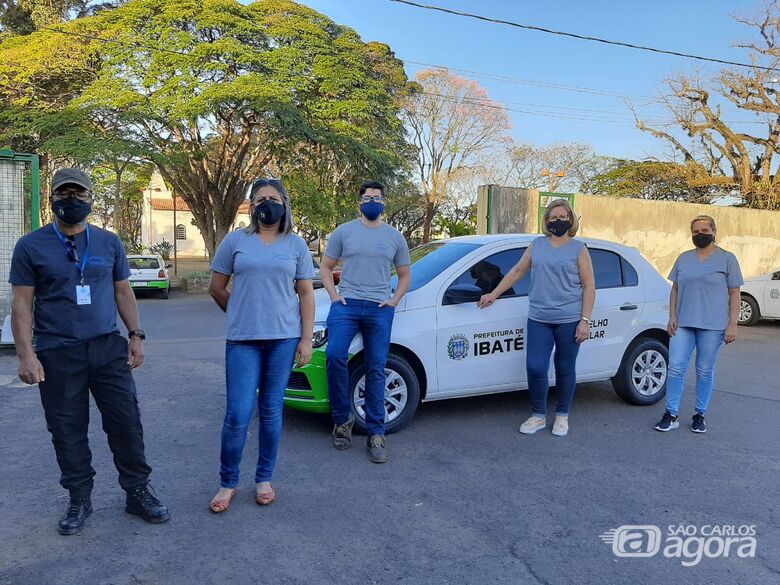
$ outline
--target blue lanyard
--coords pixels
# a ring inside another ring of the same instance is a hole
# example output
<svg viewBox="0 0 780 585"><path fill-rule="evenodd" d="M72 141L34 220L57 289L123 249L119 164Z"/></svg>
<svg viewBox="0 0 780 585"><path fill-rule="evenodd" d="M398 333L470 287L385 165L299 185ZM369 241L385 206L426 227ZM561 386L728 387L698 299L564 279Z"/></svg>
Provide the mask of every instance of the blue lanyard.
<svg viewBox="0 0 780 585"><path fill-rule="evenodd" d="M90 228L88 223L86 229L86 237L87 243L81 263L76 264L80 274L80 282L83 287L84 281L84 274L88 259L88 251L90 243ZM51 223L66 252L70 253L70 248L66 242L65 238L58 228L55 221ZM75 250L75 240L73 244Z"/></svg>

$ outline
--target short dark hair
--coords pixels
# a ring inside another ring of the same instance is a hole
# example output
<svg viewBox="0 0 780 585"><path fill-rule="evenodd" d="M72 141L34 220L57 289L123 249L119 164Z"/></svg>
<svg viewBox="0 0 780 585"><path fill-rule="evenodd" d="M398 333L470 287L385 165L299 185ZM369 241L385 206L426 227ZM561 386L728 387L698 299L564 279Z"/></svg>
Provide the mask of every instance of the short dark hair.
<svg viewBox="0 0 780 585"><path fill-rule="evenodd" d="M359 190L359 195L362 197L367 189L379 189L383 197L385 196L385 189L384 185L380 182L376 181L367 181L362 183Z"/></svg>

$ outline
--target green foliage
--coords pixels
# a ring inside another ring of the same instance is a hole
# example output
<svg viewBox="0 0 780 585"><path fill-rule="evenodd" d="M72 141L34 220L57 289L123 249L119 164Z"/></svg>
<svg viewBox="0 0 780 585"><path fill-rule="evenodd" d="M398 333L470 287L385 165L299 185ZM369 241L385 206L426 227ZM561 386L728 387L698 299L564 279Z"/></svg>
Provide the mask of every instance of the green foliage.
<svg viewBox="0 0 780 585"><path fill-rule="evenodd" d="M121 234L119 236L125 249L126 253L131 255L136 254L144 254L146 251L146 247L142 243L133 240L129 238L125 235Z"/></svg>
<svg viewBox="0 0 780 585"><path fill-rule="evenodd" d="M369 177L389 181L398 174L406 155L403 126L399 117L401 103L412 88L401 64L385 44L363 42L353 30L339 25L315 11L289 0L261 0L245 6L233 0L134 0L121 7L63 24L65 31L113 40L109 42L45 31L8 39L0 44L0 104L6 112L0 116L0 142L30 137L45 150L78 160L110 164L139 159L153 163L190 207L211 254L229 229L251 180L271 170L291 184L298 220L308 231L330 230L347 211L360 182Z"/></svg>
<svg viewBox="0 0 780 585"><path fill-rule="evenodd" d="M708 186L692 186L693 170L687 166L669 162L651 161L639 161L615 159L606 170L590 178L582 187L583 191L599 195L659 200L684 201L699 203L709 203L719 192Z"/></svg>
<svg viewBox="0 0 780 585"><path fill-rule="evenodd" d="M30 12L26 7L20 5L19 0L0 0L0 41L5 36L9 36L13 34L29 34L35 30L35 25Z"/></svg>
<svg viewBox="0 0 780 585"><path fill-rule="evenodd" d="M169 260L174 248L173 244L164 239L163 240L149 247L149 252L153 254L157 254L161 256L165 262Z"/></svg>
<svg viewBox="0 0 780 585"><path fill-rule="evenodd" d="M446 231L449 238L476 234L476 205L470 206L464 218L443 216L439 222L442 229Z"/></svg>
<svg viewBox="0 0 780 585"><path fill-rule="evenodd" d="M204 283L210 281L211 273L208 271L191 271L183 276L188 282Z"/></svg>

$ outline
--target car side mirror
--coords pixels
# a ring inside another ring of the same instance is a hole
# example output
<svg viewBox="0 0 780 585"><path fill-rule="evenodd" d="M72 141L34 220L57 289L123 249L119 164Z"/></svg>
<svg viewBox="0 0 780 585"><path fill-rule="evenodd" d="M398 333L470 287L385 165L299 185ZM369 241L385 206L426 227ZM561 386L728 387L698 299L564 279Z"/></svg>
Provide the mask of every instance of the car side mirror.
<svg viewBox="0 0 780 585"><path fill-rule="evenodd" d="M479 301L483 294L482 290L478 287L472 284L453 284L444 292L443 304L448 305L468 303L475 303Z"/></svg>
<svg viewBox="0 0 780 585"><path fill-rule="evenodd" d="M774 273L773 272L771 280L780 280L780 271L778 271Z"/></svg>
<svg viewBox="0 0 780 585"><path fill-rule="evenodd" d="M173 268L173 264L167 264L166 266L166 270L167 269Z"/></svg>

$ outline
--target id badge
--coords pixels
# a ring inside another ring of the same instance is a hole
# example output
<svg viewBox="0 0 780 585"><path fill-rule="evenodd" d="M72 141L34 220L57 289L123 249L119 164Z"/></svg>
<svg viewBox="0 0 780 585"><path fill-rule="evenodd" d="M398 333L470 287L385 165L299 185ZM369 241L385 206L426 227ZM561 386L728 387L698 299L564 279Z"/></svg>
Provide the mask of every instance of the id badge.
<svg viewBox="0 0 780 585"><path fill-rule="evenodd" d="M76 286L77 300L77 305L91 305L91 293L89 285Z"/></svg>

